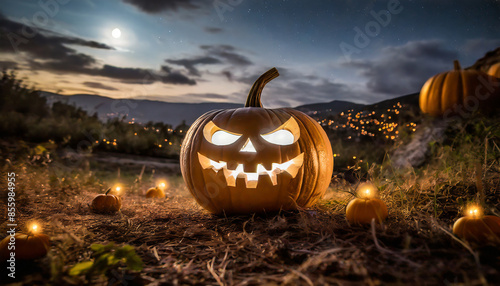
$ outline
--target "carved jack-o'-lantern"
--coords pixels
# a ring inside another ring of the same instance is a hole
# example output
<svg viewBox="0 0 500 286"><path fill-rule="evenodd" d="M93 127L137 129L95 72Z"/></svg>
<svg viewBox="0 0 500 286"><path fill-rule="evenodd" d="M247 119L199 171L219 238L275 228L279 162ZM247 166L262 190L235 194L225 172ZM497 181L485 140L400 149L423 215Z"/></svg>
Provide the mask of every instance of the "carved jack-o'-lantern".
<svg viewBox="0 0 500 286"><path fill-rule="evenodd" d="M183 143L181 153L181 171L188 187L199 204L211 212L219 214L250 213L310 206L323 195L330 181L333 169L331 145L325 132L317 122L308 116L298 111L286 108L278 109L263 109L260 100L261 93L265 84L279 75L277 70L273 68L260 77L254 84L248 96L245 107L236 109L211 111L201 116L190 128Z"/></svg>

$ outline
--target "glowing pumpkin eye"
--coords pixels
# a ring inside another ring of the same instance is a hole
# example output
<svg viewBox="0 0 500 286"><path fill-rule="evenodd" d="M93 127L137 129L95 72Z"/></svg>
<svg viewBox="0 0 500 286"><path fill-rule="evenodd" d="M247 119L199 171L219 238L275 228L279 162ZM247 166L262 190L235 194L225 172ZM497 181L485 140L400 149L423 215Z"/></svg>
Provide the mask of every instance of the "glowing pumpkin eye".
<svg viewBox="0 0 500 286"><path fill-rule="evenodd" d="M293 133L287 130L283 129L282 129L271 133L262 135L260 136L268 142L273 144L280 145L290 145L294 143L294 137Z"/></svg>
<svg viewBox="0 0 500 286"><path fill-rule="evenodd" d="M237 141L241 136L242 135L238 135L234 134L221 130L217 131L213 134L211 139L211 143L218 146L222 146L229 145Z"/></svg>

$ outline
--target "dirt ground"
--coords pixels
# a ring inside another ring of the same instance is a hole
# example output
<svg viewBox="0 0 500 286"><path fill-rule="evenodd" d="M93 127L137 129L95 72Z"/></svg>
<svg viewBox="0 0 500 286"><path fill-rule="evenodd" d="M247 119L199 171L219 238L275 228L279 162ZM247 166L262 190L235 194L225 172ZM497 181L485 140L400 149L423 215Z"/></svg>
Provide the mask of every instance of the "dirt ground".
<svg viewBox="0 0 500 286"><path fill-rule="evenodd" d="M126 188L121 211L113 215L93 214L88 206L94 196L103 190L105 183L95 179L93 173L73 172L54 175L50 168L21 165L3 167L2 178L6 178L6 169L18 173L17 220L22 225L34 220L40 224L44 233L51 237L51 249L47 257L31 262L17 262L17 280L27 285L78 285L88 283L95 285L350 285L462 285L500 285L500 249L494 246L485 245L472 247L462 242L451 234L451 225L458 215L455 210L440 209L439 218L435 218L431 198L443 201L445 206L451 195L441 198L419 189L422 200L420 208L409 213L401 209L398 201L391 199L388 192L382 194L389 207L389 217L385 224L362 227L350 226L345 219L344 209L351 196L340 190L346 187L344 181L332 185L324 199L311 209L260 215L225 217L211 215L196 204L178 175L170 177L170 186L165 199L147 199L142 195L156 177L147 175L149 182L131 182ZM145 264L140 273L116 268L105 276L69 276L68 271L75 263L91 259L90 244L110 242L132 245ZM471 187L449 186L448 195L465 190L474 191ZM499 189L487 195L489 199L498 201ZM0 228L3 234L7 229L5 221ZM6 277L6 267L2 267L2 277Z"/></svg>

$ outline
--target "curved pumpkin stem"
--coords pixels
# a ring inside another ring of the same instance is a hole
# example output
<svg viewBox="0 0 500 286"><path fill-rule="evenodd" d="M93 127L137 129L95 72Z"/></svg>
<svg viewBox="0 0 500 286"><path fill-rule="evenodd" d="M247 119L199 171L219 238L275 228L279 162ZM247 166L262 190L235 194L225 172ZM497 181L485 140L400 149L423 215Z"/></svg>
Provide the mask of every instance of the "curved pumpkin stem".
<svg viewBox="0 0 500 286"><path fill-rule="evenodd" d="M253 85L247 97L246 104L245 102L245 107L262 107L261 98L261 94L263 89L266 84L275 78L279 76L279 74L278 70L274 67L273 67L258 78Z"/></svg>
<svg viewBox="0 0 500 286"><path fill-rule="evenodd" d="M461 68L460 64L458 60L454 60L454 70L459 71L457 70L461 70Z"/></svg>
<svg viewBox="0 0 500 286"><path fill-rule="evenodd" d="M108 194L111 190L111 186L110 189L109 187L105 193L105 195L109 195Z"/></svg>

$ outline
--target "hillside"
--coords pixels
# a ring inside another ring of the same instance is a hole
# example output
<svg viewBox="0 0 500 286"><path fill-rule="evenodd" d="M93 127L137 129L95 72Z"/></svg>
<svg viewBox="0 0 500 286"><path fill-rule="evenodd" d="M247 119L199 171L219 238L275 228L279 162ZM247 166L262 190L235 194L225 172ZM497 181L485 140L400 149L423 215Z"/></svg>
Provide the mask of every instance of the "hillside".
<svg viewBox="0 0 500 286"><path fill-rule="evenodd" d="M68 96L45 92L41 93L46 97L49 105L59 101L79 107L91 114L97 113L99 118L104 121L110 118L126 116L126 120L138 123L146 123L150 121L157 122L162 122L176 127L184 121L189 125L193 122L201 115L211 110L218 109L226 109L242 107L242 104L228 103L173 103L158 101L130 99L114 99L107 97L97 95L83 94L79 94Z"/></svg>
<svg viewBox="0 0 500 286"><path fill-rule="evenodd" d="M91 114L97 113L99 118L104 121L110 118L121 117L126 116L127 121L139 123L146 123L150 121L157 122L161 122L175 126L179 125L184 121L189 125L195 121L201 115L211 110L220 109L242 108L242 104L234 103L218 103L214 102L204 103L174 103L159 101L131 99L114 99L107 97L97 95L85 94L77 94L69 96L46 92L42 92L42 95L47 98L47 102L50 106L55 102L62 102L79 107ZM341 112L352 108L357 109L361 108L365 105L344 101L335 100L325 103L318 103L298 106L294 108L311 115L320 116L334 115Z"/></svg>
<svg viewBox="0 0 500 286"><path fill-rule="evenodd" d="M468 67L468 69L476 69L485 72L490 68L490 66L498 62L500 62L500 47L488 52L481 58L476 61L472 66Z"/></svg>
<svg viewBox="0 0 500 286"><path fill-rule="evenodd" d="M319 103L303 105L295 107L294 109L301 111L307 114L316 116L317 117L322 117L330 115L334 115L341 112L351 109L359 110L366 105L345 101L338 100L334 100L326 103Z"/></svg>
<svg viewBox="0 0 500 286"><path fill-rule="evenodd" d="M398 97L386 100L373 104L365 106L364 109L369 110L384 110L392 107L398 103L411 107L418 107L419 105L419 98L420 92L415 92L417 93L414 93Z"/></svg>

